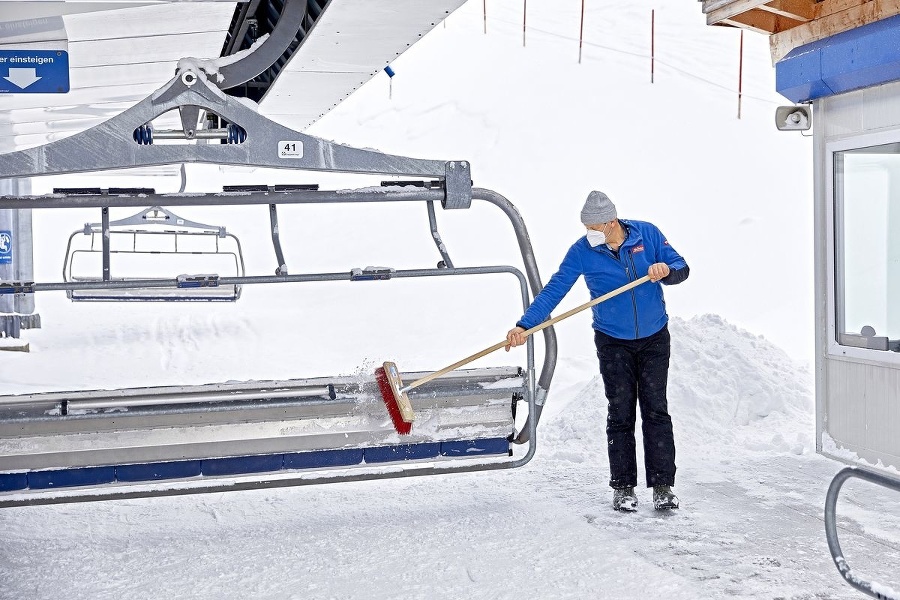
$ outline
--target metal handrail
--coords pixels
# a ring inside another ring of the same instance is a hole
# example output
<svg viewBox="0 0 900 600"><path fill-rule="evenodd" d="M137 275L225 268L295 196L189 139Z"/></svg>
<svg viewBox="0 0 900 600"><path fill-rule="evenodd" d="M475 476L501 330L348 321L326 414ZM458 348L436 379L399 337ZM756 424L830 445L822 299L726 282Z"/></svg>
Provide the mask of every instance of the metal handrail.
<svg viewBox="0 0 900 600"><path fill-rule="evenodd" d="M844 557L839 543L836 519L836 506L840 490L846 480L854 477L900 492L900 480L885 476L874 472L853 467L846 467L835 475L827 491L825 507L825 529L828 546L834 562L841 576L854 588L872 597L882 600L900 600L900 593L877 583L865 580L854 574L849 564Z"/></svg>

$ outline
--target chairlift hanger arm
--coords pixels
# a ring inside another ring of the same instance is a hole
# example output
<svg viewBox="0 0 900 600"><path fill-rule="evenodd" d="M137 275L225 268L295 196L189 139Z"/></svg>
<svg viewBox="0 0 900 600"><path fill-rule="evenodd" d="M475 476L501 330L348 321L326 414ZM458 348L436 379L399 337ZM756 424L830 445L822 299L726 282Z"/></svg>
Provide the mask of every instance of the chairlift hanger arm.
<svg viewBox="0 0 900 600"><path fill-rule="evenodd" d="M186 163L206 163L224 165L288 168L299 170L409 176L438 178L445 182L442 201L445 208L468 208L471 202L472 183L469 163L465 161L442 161L410 158L342 145L292 130L269 119L213 86L199 67L190 66L181 70L176 77L156 92L122 113L88 130L45 145L0 156L0 176L8 178L109 170ZM246 138L231 144L203 144L191 143L156 145L138 143L133 134L158 116L183 106L195 106L217 114L246 132ZM289 152L283 149L288 142L292 146Z"/></svg>

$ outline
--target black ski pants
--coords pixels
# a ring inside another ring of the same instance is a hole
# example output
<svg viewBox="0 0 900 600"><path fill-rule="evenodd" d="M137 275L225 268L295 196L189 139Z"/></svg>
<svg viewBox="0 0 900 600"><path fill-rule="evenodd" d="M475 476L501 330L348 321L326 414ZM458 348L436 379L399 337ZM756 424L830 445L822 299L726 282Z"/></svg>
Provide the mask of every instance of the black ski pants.
<svg viewBox="0 0 900 600"><path fill-rule="evenodd" d="M647 486L674 485L675 473L675 450L671 417L668 412L666 391L670 353L670 337L667 326L651 336L634 340L617 339L595 330L595 341L608 403L608 412L606 429L610 470L610 485L614 488L634 487L637 483L637 469L635 436L636 410L639 404L641 413L646 479Z"/></svg>

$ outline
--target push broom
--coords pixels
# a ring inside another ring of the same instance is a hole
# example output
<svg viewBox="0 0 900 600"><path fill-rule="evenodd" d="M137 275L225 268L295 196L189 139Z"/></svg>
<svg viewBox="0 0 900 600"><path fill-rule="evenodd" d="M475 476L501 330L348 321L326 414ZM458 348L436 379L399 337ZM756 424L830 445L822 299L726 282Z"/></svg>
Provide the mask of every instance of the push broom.
<svg viewBox="0 0 900 600"><path fill-rule="evenodd" d="M504 340L470 356L412 382L404 386L395 362L386 361L375 372L376 380L394 426L398 434L409 434L415 417L408 395L409 391L447 373L507 346L509 341ZM526 337L582 311L638 286L650 280L649 275L640 278L544 322L523 332Z"/></svg>

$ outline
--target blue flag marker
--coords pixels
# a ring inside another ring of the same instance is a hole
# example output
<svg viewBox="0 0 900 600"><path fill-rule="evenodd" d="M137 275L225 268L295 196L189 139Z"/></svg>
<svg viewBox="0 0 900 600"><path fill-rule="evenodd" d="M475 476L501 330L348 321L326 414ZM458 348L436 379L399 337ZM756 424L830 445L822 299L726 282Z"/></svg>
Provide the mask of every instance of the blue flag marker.
<svg viewBox="0 0 900 600"><path fill-rule="evenodd" d="M384 70L389 77L389 99L393 98L392 97L392 79L396 72L388 65Z"/></svg>

